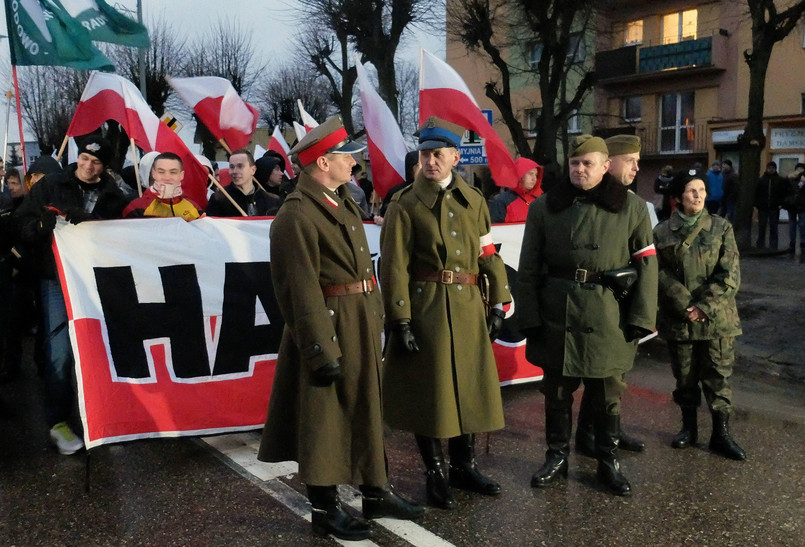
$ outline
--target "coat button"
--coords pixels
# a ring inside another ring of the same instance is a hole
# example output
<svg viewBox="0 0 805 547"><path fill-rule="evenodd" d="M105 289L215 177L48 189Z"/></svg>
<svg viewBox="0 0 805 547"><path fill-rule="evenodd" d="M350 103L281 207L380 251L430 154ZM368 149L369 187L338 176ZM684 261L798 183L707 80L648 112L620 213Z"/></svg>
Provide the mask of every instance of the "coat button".
<svg viewBox="0 0 805 547"><path fill-rule="evenodd" d="M462 288L462 284L461 286L460 284L456 286L457 290L461 291L463 287Z"/></svg>
<svg viewBox="0 0 805 547"><path fill-rule="evenodd" d="M457 265L454 269L455 272L457 273L461 271L461 268L458 266Z"/></svg>
<svg viewBox="0 0 805 547"><path fill-rule="evenodd" d="M452 197L450 193L448 193L445 195L445 199L451 199L451 197Z"/></svg>
<svg viewBox="0 0 805 547"><path fill-rule="evenodd" d="M505 286L504 284L504 288L507 290L510 290L510 286L507 284Z"/></svg>
<svg viewBox="0 0 805 547"><path fill-rule="evenodd" d="M401 307L405 305L405 301L403 300L401 300L397 302L397 305Z"/></svg>
<svg viewBox="0 0 805 547"><path fill-rule="evenodd" d="M336 342L337 340L337 336L333 335L335 336L331 336L333 337L331 338L332 342Z"/></svg>
<svg viewBox="0 0 805 547"><path fill-rule="evenodd" d="M381 314L380 316L381 320L385 320L386 315L385 314Z"/></svg>
<svg viewBox="0 0 805 547"><path fill-rule="evenodd" d="M455 231L451 231L450 234L451 236L455 237L457 236L457 232Z"/></svg>
<svg viewBox="0 0 805 547"><path fill-rule="evenodd" d="M356 229L356 228L353 224L351 227L352 232L353 231L357 230Z"/></svg>
<svg viewBox="0 0 805 547"><path fill-rule="evenodd" d="M573 327L568 326L566 329L567 332L573 332Z"/></svg>
<svg viewBox="0 0 805 547"><path fill-rule="evenodd" d="M360 246L360 251L362 252L364 251L364 247L362 246Z"/></svg>
<svg viewBox="0 0 805 547"><path fill-rule="evenodd" d="M593 328L589 327L588 327L584 329L585 334L586 333L589 334L593 332Z"/></svg>
<svg viewBox="0 0 805 547"><path fill-rule="evenodd" d="M328 313L330 316L334 316L335 313L334 310L330 309L328 309Z"/></svg>
<svg viewBox="0 0 805 547"><path fill-rule="evenodd" d="M461 255L461 250L459 249L458 248L455 252L456 255Z"/></svg>
<svg viewBox="0 0 805 547"><path fill-rule="evenodd" d="M600 248L600 245L596 243L595 243L590 247L595 250L596 250Z"/></svg>
<svg viewBox="0 0 805 547"><path fill-rule="evenodd" d="M320 352L321 350L321 346L318 344L314 344L313 349L315 350L313 351Z"/></svg>
<svg viewBox="0 0 805 547"><path fill-rule="evenodd" d="M448 212L448 218L453 218L454 217L454 213L452 211Z"/></svg>
<svg viewBox="0 0 805 547"><path fill-rule="evenodd" d="M417 293L422 293L422 288L420 287L419 286L416 290Z"/></svg>
<svg viewBox="0 0 805 547"><path fill-rule="evenodd" d="M367 267L366 270L367 273L371 273L371 268L369 267Z"/></svg>

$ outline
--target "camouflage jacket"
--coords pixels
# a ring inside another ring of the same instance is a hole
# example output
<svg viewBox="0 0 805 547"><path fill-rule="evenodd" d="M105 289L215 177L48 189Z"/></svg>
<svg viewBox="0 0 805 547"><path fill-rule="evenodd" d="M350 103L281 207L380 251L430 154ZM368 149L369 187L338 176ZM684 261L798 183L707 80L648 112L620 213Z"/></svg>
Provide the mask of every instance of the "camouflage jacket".
<svg viewBox="0 0 805 547"><path fill-rule="evenodd" d="M722 217L708 214L705 209L698 222L702 224L702 228L687 251L683 253L678 250L694 228L685 226L680 216L675 214L655 227L654 234L659 266L659 301L658 330L665 339L675 341L706 340L739 335L741 330L735 298L740 282L739 254L731 224ZM686 318L686 308L696 306L704 312L708 319L700 323L691 323Z"/></svg>

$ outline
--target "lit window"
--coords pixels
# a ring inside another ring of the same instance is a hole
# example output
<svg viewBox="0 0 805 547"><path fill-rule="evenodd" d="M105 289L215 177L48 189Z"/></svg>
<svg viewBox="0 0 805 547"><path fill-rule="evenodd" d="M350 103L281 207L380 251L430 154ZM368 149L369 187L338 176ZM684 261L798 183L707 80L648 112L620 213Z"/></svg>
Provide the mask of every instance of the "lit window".
<svg viewBox="0 0 805 547"><path fill-rule="evenodd" d="M631 122L639 121L642 116L642 107L641 98L638 96L631 96L623 99L623 116L624 120Z"/></svg>
<svg viewBox="0 0 805 547"><path fill-rule="evenodd" d="M633 21L626 24L624 43L626 45L640 44L643 40L643 20Z"/></svg>
<svg viewBox="0 0 805 547"><path fill-rule="evenodd" d="M685 152L694 150L695 140L694 107L694 91L665 94L661 98L660 151L664 153Z"/></svg>
<svg viewBox="0 0 805 547"><path fill-rule="evenodd" d="M674 13L663 16L662 35L662 44L670 44L688 40L695 40L697 36L697 9Z"/></svg>

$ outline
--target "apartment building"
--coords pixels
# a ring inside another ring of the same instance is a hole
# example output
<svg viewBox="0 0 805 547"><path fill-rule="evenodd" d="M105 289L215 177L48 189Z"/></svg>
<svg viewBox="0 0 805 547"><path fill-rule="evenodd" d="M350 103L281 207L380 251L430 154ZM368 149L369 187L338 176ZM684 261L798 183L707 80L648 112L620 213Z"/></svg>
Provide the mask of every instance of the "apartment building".
<svg viewBox="0 0 805 547"><path fill-rule="evenodd" d="M744 59L744 52L751 49L751 25L745 0L714 0L704 1L676 0L657 2L646 0L616 0L604 4L597 14L595 35L586 40L585 62L591 63L597 75L597 82L590 102L585 105L570 130L596 133L604 137L619 133L631 133L641 136L643 148L638 190L647 200L653 197L652 184L662 166L670 164L678 170L699 161L706 167L715 159L730 158L739 170L737 137L741 134L746 121L750 73ZM798 161L805 161L805 55L805 24L800 24L787 38L776 44L767 74L764 127L768 138L761 162L776 160L781 173L788 173ZM452 42L448 31L447 60L465 79L482 107L493 109L495 119L500 118L483 93L483 85L489 78L490 71L485 60L466 52L461 44ZM513 99L525 128L539 106L537 90L532 83L517 87ZM510 142L510 136L501 123L496 127L504 140Z"/></svg>

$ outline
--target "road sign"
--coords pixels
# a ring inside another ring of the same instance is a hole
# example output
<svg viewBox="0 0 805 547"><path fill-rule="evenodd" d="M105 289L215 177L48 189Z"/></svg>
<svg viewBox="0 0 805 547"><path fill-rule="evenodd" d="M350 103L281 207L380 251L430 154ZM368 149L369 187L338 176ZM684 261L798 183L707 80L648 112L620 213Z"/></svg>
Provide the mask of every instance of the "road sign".
<svg viewBox="0 0 805 547"><path fill-rule="evenodd" d="M170 113L166 111L160 118L160 120L170 127L174 132L179 132L183 127L181 123Z"/></svg>
<svg viewBox="0 0 805 547"><path fill-rule="evenodd" d="M478 134L468 129L465 133L459 146L460 156L459 165L488 165L485 146L485 139L481 138ZM491 125L492 121L492 110L481 110Z"/></svg>

